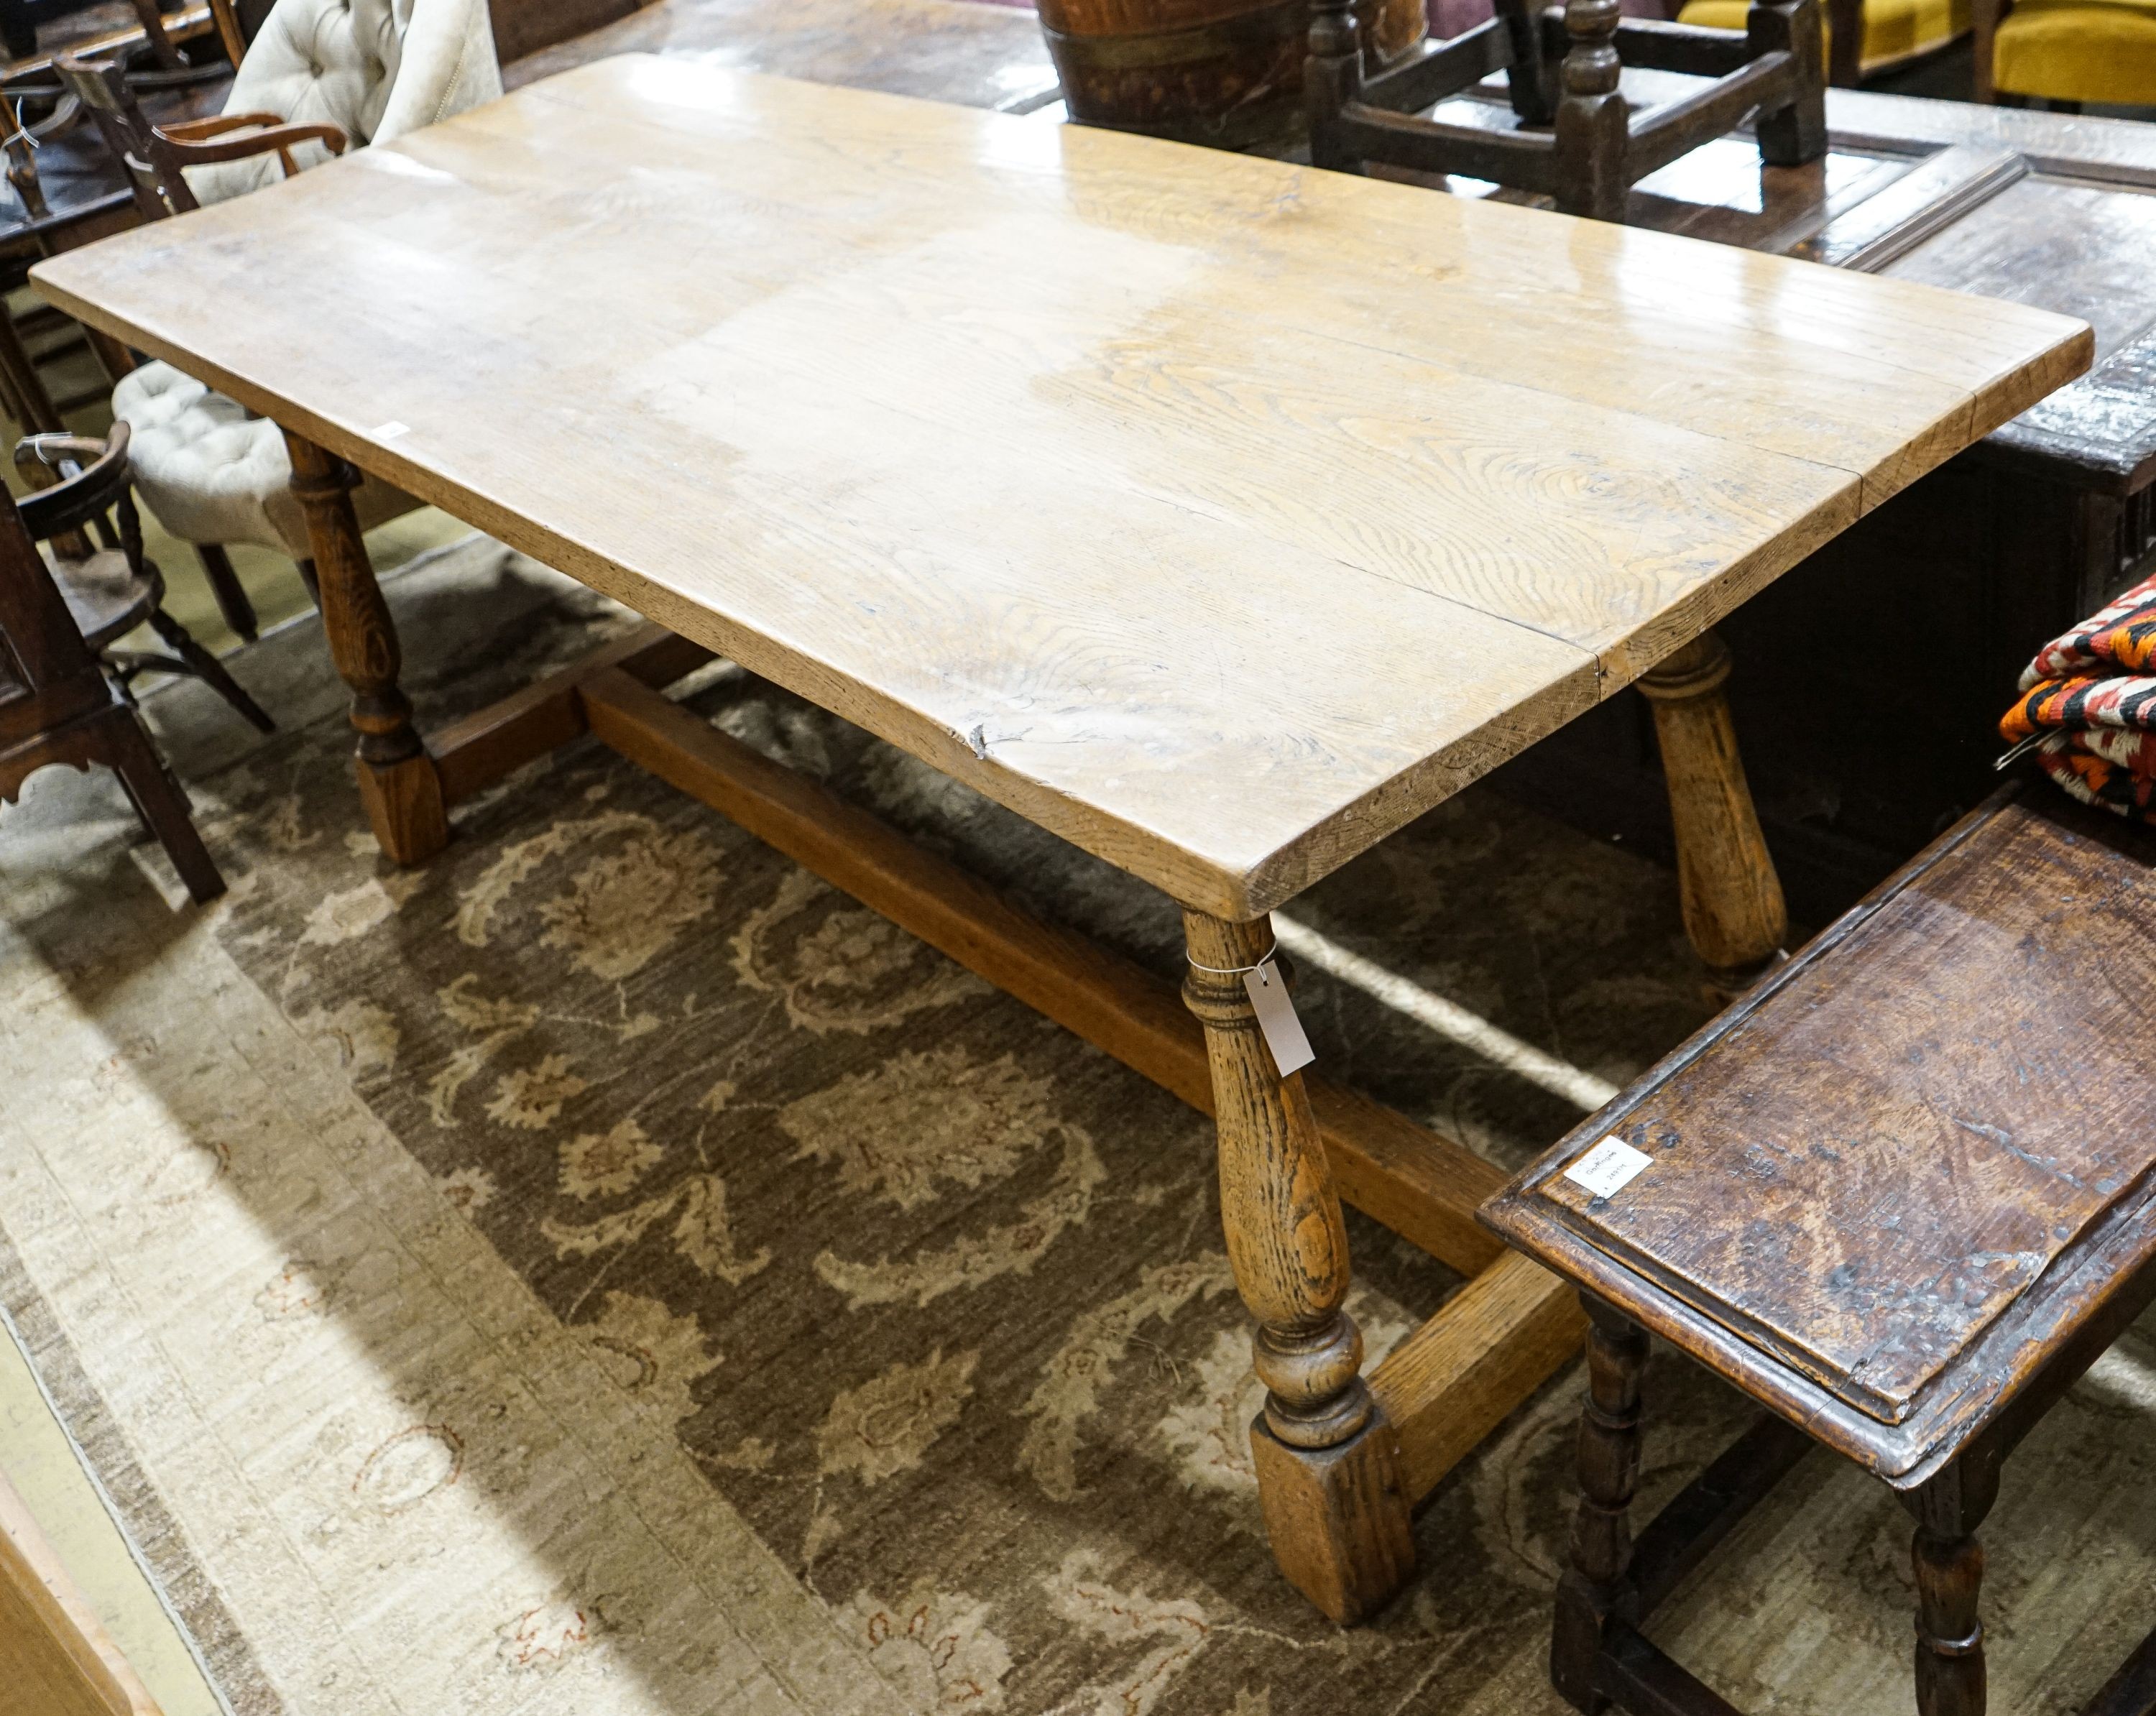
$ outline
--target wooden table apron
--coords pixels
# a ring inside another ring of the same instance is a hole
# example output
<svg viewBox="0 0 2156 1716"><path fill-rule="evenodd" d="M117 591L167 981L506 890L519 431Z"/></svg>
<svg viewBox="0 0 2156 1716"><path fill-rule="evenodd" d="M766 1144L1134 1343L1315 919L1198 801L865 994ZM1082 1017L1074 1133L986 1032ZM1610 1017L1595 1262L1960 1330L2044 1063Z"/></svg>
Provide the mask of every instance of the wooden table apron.
<svg viewBox="0 0 2156 1716"><path fill-rule="evenodd" d="M195 373L285 425L336 666L352 690L360 788L385 851L418 863L448 840L449 807L526 762L588 732L1217 1119L1224 1226L1269 1397L1253 1436L1267 1529L1284 1572L1336 1620L1367 1615L1412 1570L1411 1508L1578 1344L1580 1313L1553 1276L1499 1247L1473 1218L1504 1177L1461 1145L1312 1074L1277 1075L1238 976L1272 948L1268 910L1626 681L1651 676L1689 846L1687 919L1714 963L1770 956L1782 925L1717 688L1727 664L1707 628L1810 548L2086 365L2087 330L2043 312L1203 150L868 94L631 59L597 64L290 182L40 265L37 284L71 314ZM1022 916L978 881L670 702L661 689L721 650L1178 897L1192 963L1181 995L1084 939ZM661 620L423 742L399 685L398 640L352 511L352 460ZM985 426L915 422L849 370L822 418L758 387L766 345L726 345L713 394L681 393L696 344L793 309L789 268L807 292L874 284L824 329L919 389L951 367ZM1471 1278L1365 1379L1350 1318L1344 1198ZM1106 504L1036 572L1040 514L1072 517L1070 490ZM639 371L635 342L703 309L705 333ZM468 205L429 251L413 229L448 187ZM637 219L666 195L728 240ZM866 495L901 515L896 547L865 535ZM440 315L390 302L416 265ZM620 352L535 343L588 337L616 314ZM683 256L706 259L717 299L687 298ZM516 409L515 352L551 359ZM543 252L546 291L524 295L518 265ZM473 203L523 169L525 202ZM927 440L898 488L870 484ZM655 224L669 250L640 259L637 235Z"/></svg>

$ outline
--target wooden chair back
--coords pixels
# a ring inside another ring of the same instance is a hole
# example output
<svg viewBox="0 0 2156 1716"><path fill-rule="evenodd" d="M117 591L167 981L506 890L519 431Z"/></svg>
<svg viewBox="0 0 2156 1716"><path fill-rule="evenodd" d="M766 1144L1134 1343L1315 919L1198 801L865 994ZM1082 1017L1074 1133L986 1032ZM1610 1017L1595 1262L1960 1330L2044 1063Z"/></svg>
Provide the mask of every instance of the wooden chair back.
<svg viewBox="0 0 2156 1716"><path fill-rule="evenodd" d="M55 74L89 113L126 174L143 218L153 220L192 211L201 205L184 177L184 170L275 153L287 177L298 171L291 151L302 142L319 142L332 155L343 153L347 140L340 127L325 123L288 123L279 115L264 112L230 113L162 126L152 124L143 113L119 60L61 56L54 61Z"/></svg>
<svg viewBox="0 0 2156 1716"><path fill-rule="evenodd" d="M30 218L41 218L50 213L38 171L38 152L45 142L70 129L82 116L80 100L59 85L41 83L13 83L0 89L0 147L5 152L5 177ZM33 118L34 109L44 110Z"/></svg>
<svg viewBox="0 0 2156 1716"><path fill-rule="evenodd" d="M54 69L67 90L80 100L125 174L137 205L146 220L191 211L199 205L187 184L172 142L146 117L127 80L123 65L117 59L92 59L62 55L54 60Z"/></svg>

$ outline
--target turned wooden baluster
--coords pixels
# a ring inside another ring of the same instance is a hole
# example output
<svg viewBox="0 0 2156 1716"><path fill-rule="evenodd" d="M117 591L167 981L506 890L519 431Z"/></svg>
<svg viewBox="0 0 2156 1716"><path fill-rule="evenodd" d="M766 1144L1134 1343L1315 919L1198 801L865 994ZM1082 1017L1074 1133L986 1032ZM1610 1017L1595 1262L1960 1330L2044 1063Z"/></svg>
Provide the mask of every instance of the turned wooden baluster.
<svg viewBox="0 0 2156 1716"><path fill-rule="evenodd" d="M1912 1557L1917 1596L1915 1679L1919 1716L1984 1716L1987 1700L1986 1673L1979 1608L1984 1562L1982 1546L1975 1535L1997 1496L1997 1462L1978 1451L1964 1455L1903 1500L1917 1521L1912 1540Z"/></svg>
<svg viewBox="0 0 2156 1716"><path fill-rule="evenodd" d="M1353 0L1312 0L1307 39L1305 76L1311 157L1313 166L1340 171L1361 171L1361 162L1337 143L1331 122L1362 93L1362 54Z"/></svg>
<svg viewBox="0 0 2156 1716"><path fill-rule="evenodd" d="M1664 660L1638 681L1653 711L1674 825L1683 917L1688 937L1710 972L1713 991L1723 1000L1740 993L1780 956L1789 928L1784 895L1746 780L1724 687L1731 666L1729 650L1716 635L1708 632Z"/></svg>
<svg viewBox="0 0 2156 1716"><path fill-rule="evenodd" d="M1371 1612L1404 1581L1414 1566L1409 1507L1397 1471L1397 1437L1361 1378L1362 1337L1342 1307L1351 1280L1345 1230L1330 1168L1300 1075L1279 1076L1238 972L1257 963L1275 945L1269 920L1235 924L1186 910L1183 918L1189 961L1184 999L1204 1025L1215 1103L1221 1202L1227 1248L1243 1300L1258 1323L1253 1365L1269 1393L1251 1433L1262 1508L1274 1553L1286 1575L1332 1619L1348 1624Z"/></svg>
<svg viewBox="0 0 2156 1716"><path fill-rule="evenodd" d="M1581 1295L1591 1323L1588 1336L1589 1398L1583 1410L1576 1453L1579 1493L1572 1537L1570 1570L1560 1579L1552 1643L1552 1682L1561 1695L1591 1716L1609 1703L1598 1688L1597 1663L1608 1619L1631 1620L1630 1572L1633 1546L1629 1518L1640 1459L1640 1384L1650 1347L1645 1331L1592 1296Z"/></svg>
<svg viewBox="0 0 2156 1716"><path fill-rule="evenodd" d="M440 778L411 720L411 705L398 684L402 654L393 623L375 576L349 496L359 479L349 465L307 439L285 431L293 471L290 486L305 517L326 639L336 668L352 693L350 719L358 735L355 763L363 801L379 845L395 862L408 865L423 862L447 844L448 827Z"/></svg>
<svg viewBox="0 0 2156 1716"><path fill-rule="evenodd" d="M1619 91L1621 66L1614 39L1620 18L1620 0L1567 0L1563 18L1571 44L1559 71L1560 94L1555 116L1557 163L1556 204L1562 213L1614 222L1623 220L1628 189L1629 103Z"/></svg>

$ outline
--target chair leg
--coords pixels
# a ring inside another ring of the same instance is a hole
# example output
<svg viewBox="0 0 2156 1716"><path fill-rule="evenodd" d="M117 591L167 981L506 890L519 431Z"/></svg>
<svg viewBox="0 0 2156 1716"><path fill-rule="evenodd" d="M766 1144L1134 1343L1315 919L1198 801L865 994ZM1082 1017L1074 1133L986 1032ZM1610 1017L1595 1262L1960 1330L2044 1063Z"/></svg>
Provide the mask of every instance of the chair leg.
<svg viewBox="0 0 2156 1716"><path fill-rule="evenodd" d="M85 326L82 330L91 350L104 370L109 382L115 383L137 366L135 357L121 342L99 330Z"/></svg>
<svg viewBox="0 0 2156 1716"><path fill-rule="evenodd" d="M106 725L110 761L147 829L162 845L196 904L204 904L225 892L225 884L193 824L187 798L131 710L116 707Z"/></svg>
<svg viewBox="0 0 2156 1716"><path fill-rule="evenodd" d="M304 583L319 611L321 606L321 593L316 564L311 556L298 558L295 564Z"/></svg>
<svg viewBox="0 0 2156 1716"><path fill-rule="evenodd" d="M197 544L196 548L203 572L223 617L234 632L246 642L256 642L259 634L258 616L223 546L215 544Z"/></svg>
<svg viewBox="0 0 2156 1716"><path fill-rule="evenodd" d="M189 672L204 681L259 731L267 734L276 731L274 721L233 678L215 655L199 644L181 624L161 608L152 609L148 622L158 636L172 650Z"/></svg>

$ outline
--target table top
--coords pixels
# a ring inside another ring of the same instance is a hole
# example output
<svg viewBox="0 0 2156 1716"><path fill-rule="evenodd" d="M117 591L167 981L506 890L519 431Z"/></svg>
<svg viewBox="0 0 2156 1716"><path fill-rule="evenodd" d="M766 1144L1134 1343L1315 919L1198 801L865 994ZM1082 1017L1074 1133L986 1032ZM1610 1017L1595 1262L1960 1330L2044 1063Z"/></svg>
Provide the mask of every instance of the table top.
<svg viewBox="0 0 2156 1716"><path fill-rule="evenodd" d="M2087 329L2051 313L1685 240L1122 134L628 55L532 84L501 102L233 202L41 263L33 277L53 301L386 478L865 727L1193 907L1237 918L1268 910L1653 665L1855 518L2086 367Z"/></svg>
<svg viewBox="0 0 2156 1716"><path fill-rule="evenodd" d="M1829 152L1798 167L1765 166L1749 136L1733 132L1686 153L1633 188L1626 223L2030 304L2091 321L2097 342L2092 368L1989 437L1990 455L2041 479L2124 499L2156 485L2156 301L2138 286L2156 264L2156 127L2138 121L2056 114L1847 89L1827 92ZM1440 117L1507 133L1519 128L1497 78L1440 106ZM1625 91L1640 106L1661 107L1697 95L1707 79L1627 67ZM1501 189L1500 199L1547 208L1549 199Z"/></svg>

